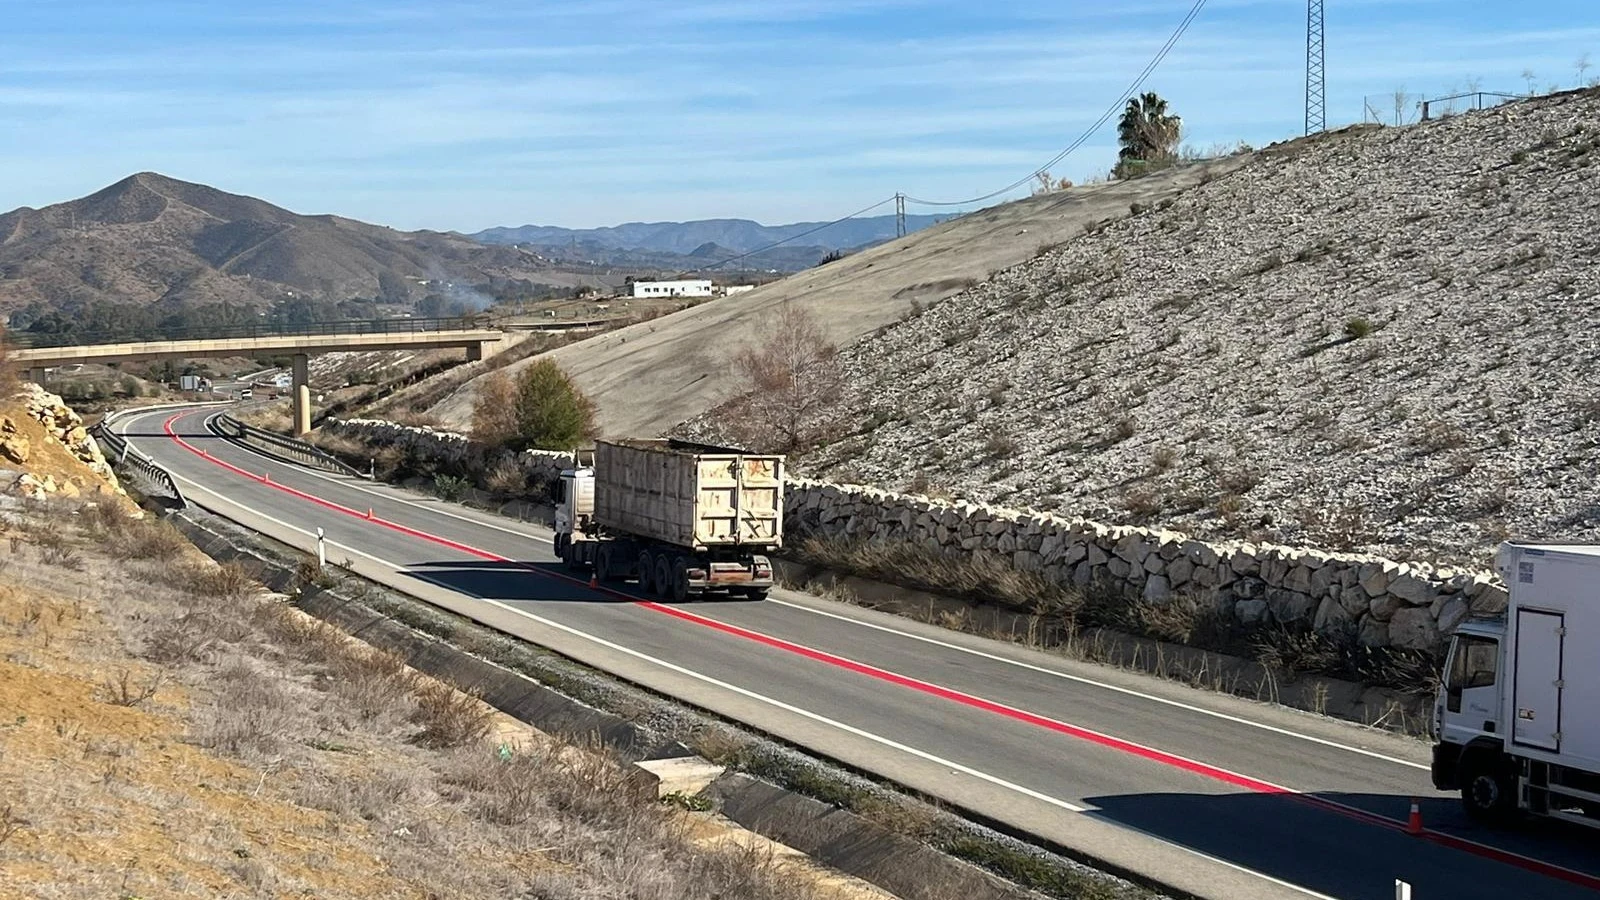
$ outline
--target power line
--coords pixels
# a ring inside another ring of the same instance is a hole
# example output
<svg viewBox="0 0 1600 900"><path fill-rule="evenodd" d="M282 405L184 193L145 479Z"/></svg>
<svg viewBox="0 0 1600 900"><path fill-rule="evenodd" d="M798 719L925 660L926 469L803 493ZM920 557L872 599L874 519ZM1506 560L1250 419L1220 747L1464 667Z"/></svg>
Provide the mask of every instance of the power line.
<svg viewBox="0 0 1600 900"><path fill-rule="evenodd" d="M1179 40L1206 4L1207 0L1195 0L1192 7L1157 53L1119 97L1093 125L1053 158L1024 177L998 190L980 196L957 201L927 201L907 196L904 200L918 205L940 207L962 206L985 201L1005 194L1034 179L1067 157L1093 136L1101 127L1121 110L1126 100L1134 96Z"/></svg>
<svg viewBox="0 0 1600 900"><path fill-rule="evenodd" d="M858 211L783 239L736 256L691 270L691 272L700 272L715 268L762 253L769 250L865 214L896 200L898 195L877 202Z"/></svg>

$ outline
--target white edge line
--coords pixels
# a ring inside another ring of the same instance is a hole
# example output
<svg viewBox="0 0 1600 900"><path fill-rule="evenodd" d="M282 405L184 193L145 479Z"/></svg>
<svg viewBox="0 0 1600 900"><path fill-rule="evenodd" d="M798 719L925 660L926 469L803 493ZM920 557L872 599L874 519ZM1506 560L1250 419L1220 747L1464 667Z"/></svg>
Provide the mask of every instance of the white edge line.
<svg viewBox="0 0 1600 900"><path fill-rule="evenodd" d="M1091 810L921 750L697 672L545 618L503 602L455 588L442 588L456 592L550 628L718 688L844 732L1070 812L1085 814L1097 820L1141 835L1162 845L1291 890L1315 900L1333 900L1337 899L1243 866L1223 860L1185 845L1169 841L1096 814ZM314 533L254 510L190 479L174 475L205 493L210 494L288 530L311 537ZM330 545L339 547L396 572L407 572L407 568L344 544L328 541Z"/></svg>
<svg viewBox="0 0 1600 900"><path fill-rule="evenodd" d="M1310 735L1166 698L1025 662L880 624L794 602L770 598L769 602L869 628L1009 665L1157 703L1336 749L1358 754L1393 764L1428 771L1430 766L1393 757L1377 752Z"/></svg>

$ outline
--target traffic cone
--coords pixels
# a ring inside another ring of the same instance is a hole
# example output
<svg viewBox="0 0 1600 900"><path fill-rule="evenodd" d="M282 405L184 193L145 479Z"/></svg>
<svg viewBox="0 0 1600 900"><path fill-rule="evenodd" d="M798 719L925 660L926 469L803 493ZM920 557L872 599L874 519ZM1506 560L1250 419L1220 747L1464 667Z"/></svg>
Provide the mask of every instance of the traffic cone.
<svg viewBox="0 0 1600 900"><path fill-rule="evenodd" d="M1412 835L1419 835L1423 832L1423 827L1419 801L1413 797L1410 808L1406 829L1406 833Z"/></svg>
<svg viewBox="0 0 1600 900"><path fill-rule="evenodd" d="M374 514L372 508L369 507L366 518L370 520L374 519Z"/></svg>
<svg viewBox="0 0 1600 900"><path fill-rule="evenodd" d="M589 588L594 589L598 588L598 582L597 573L592 572L589 582Z"/></svg>

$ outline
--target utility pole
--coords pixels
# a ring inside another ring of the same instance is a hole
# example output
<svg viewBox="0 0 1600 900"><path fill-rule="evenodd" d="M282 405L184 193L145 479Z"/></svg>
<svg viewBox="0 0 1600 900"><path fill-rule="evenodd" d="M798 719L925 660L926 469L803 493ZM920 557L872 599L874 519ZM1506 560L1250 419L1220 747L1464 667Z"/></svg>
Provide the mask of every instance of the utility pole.
<svg viewBox="0 0 1600 900"><path fill-rule="evenodd" d="M896 217L897 237L904 237L906 233L905 197L902 192L895 195L896 207Z"/></svg>
<svg viewBox="0 0 1600 900"><path fill-rule="evenodd" d="M1306 88L1305 133L1309 135L1326 130L1324 31L1324 0L1308 0L1308 15L1306 57Z"/></svg>

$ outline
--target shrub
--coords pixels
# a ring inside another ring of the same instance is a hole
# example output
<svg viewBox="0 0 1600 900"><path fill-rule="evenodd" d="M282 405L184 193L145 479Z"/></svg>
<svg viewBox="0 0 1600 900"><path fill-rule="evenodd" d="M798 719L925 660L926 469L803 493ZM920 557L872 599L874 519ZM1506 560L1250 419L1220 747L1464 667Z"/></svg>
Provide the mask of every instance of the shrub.
<svg viewBox="0 0 1600 900"><path fill-rule="evenodd" d="M995 459L1007 459L1011 457L1017 452L1018 446L1016 440L1003 432L997 431L991 433L985 443L985 452L988 458Z"/></svg>
<svg viewBox="0 0 1600 900"><path fill-rule="evenodd" d="M1159 473L1168 471L1176 464L1178 457L1178 451L1170 446L1163 445L1154 450L1152 456L1152 469Z"/></svg>
<svg viewBox="0 0 1600 900"><path fill-rule="evenodd" d="M505 445L517 435L517 385L508 373L496 372L484 378L475 402L470 433L476 441L493 446Z"/></svg>
<svg viewBox="0 0 1600 900"><path fill-rule="evenodd" d="M1355 317L1346 321L1344 325L1344 333L1349 339L1354 340L1367 337L1376 329L1368 319L1360 317Z"/></svg>
<svg viewBox="0 0 1600 900"><path fill-rule="evenodd" d="M458 502L467 496L472 486L470 480L464 477L442 473L435 475L433 482L433 490L436 495L449 502Z"/></svg>
<svg viewBox="0 0 1600 900"><path fill-rule="evenodd" d="M527 492L529 487L527 473L512 459L501 459L493 465L485 475L485 486L494 493L505 495L519 495Z"/></svg>
<svg viewBox="0 0 1600 900"><path fill-rule="evenodd" d="M422 726L422 730L412 740L419 745L432 748L445 748L462 746L482 740L487 737L491 729L493 712L475 698L455 691L444 684L429 683L416 693L417 708L412 717L413 722Z"/></svg>
<svg viewBox="0 0 1600 900"><path fill-rule="evenodd" d="M514 447L560 450L570 450L593 438L595 431L593 403L578 389L556 363L543 358L525 369L517 379L515 400L516 424L515 436L510 442Z"/></svg>

